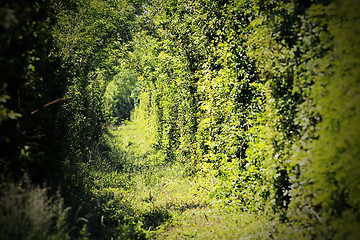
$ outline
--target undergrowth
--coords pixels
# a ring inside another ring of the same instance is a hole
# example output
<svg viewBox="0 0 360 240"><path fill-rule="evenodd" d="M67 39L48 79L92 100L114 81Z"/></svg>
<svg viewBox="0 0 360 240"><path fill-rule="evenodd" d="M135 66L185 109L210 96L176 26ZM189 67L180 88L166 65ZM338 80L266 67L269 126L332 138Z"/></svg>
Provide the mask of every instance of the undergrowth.
<svg viewBox="0 0 360 240"><path fill-rule="evenodd" d="M70 208L65 208L63 199L60 197L59 193L50 198L48 196L48 188L34 185L26 175L19 181L14 181L9 178L3 179L0 189L0 235L2 240L27 239L77 239L87 239L85 232L87 219L75 217L70 214ZM82 230L76 229L80 221L83 228ZM75 237L72 232L79 232L81 234Z"/></svg>
<svg viewBox="0 0 360 240"><path fill-rule="evenodd" d="M87 167L88 175L88 190L92 197L92 201L96 203L100 217L100 234L103 239L109 238L120 239L251 239L268 239L274 230L273 222L267 222L261 215L247 214L236 210L236 206L226 205L216 198L214 194L218 182L214 176L204 173L195 175L189 174L188 166L178 162L168 162L161 157L146 140L147 132L142 130L139 125L133 122L117 127L111 127L103 137L101 145L94 153L92 158Z"/></svg>
<svg viewBox="0 0 360 240"><path fill-rule="evenodd" d="M190 210L196 210L210 207L207 196L210 190L205 185L205 179L201 181L194 181L194 177L188 176L185 167L178 163L173 163L160 160L144 135L140 132L136 132L137 126L129 123L120 127L112 127L104 136L100 147L93 151L92 160L87 164L88 190L99 210L101 217L102 236L111 236L117 238L155 238L168 231L177 225L181 216ZM130 229L124 236L124 228Z"/></svg>

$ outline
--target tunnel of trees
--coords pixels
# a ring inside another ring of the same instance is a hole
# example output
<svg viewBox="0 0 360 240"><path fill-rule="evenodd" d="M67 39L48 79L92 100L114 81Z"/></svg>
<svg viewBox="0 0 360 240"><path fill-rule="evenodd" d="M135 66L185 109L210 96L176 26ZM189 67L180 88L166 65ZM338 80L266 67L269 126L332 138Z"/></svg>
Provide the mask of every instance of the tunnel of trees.
<svg viewBox="0 0 360 240"><path fill-rule="evenodd" d="M221 239L247 238L252 239L359 239L360 231L360 3L355 0L195 0L191 1L181 0L3 0L0 6L0 183L0 235L6 239L142 239L163 237L173 233L175 210L191 208L224 210L229 218L229 228L238 230L223 230ZM198 185L193 196L201 196L202 200L195 204L190 200L156 206L154 198L161 198L153 192L142 202L151 202L149 209L140 213L127 193L142 194L136 178L141 175L144 182L162 179L159 169L181 169L182 179ZM202 238L198 235L187 238Z"/></svg>

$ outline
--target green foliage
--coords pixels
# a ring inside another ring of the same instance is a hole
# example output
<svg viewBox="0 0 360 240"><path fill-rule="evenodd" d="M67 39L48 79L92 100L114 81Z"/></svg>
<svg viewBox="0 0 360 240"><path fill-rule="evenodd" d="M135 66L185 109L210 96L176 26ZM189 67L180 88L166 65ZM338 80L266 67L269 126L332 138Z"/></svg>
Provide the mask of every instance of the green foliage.
<svg viewBox="0 0 360 240"><path fill-rule="evenodd" d="M358 8L356 1L274 1L270 0L190 1L136 1L71 0L44 2L7 1L0 8L0 43L1 74L0 91L0 164L4 172L13 174L17 179L26 171L36 183L48 182L54 189L60 185L67 203L73 206L84 205L83 215L89 215L89 228L94 238L197 237L241 238L357 239L360 219L359 172L359 71ZM192 213L201 215L197 220L208 222L200 232L189 219ZM201 207L206 208L214 220L203 217ZM229 217L229 224L217 220L220 215ZM210 226L221 230L217 235L206 230ZM235 218L234 213L244 216L241 220ZM223 210L219 216L214 210Z"/></svg>
<svg viewBox="0 0 360 240"><path fill-rule="evenodd" d="M206 197L207 191L200 187L204 185L205 179L195 181L188 178L183 165L171 163L165 164L160 160L156 160L159 156L153 151L144 137L137 133L140 122L138 120L129 124L111 128L108 134L104 136L98 151L93 151L91 161L85 166L86 178L86 194L90 198L83 203L96 210L96 218L90 218L88 224L89 231L96 237L105 239L111 237L130 239L142 239L146 237L154 237L170 228L174 218L186 210L196 209L207 205ZM107 153L106 148L111 151Z"/></svg>
<svg viewBox="0 0 360 240"><path fill-rule="evenodd" d="M42 4L38 1L4 1L0 8L5 17L0 19L1 33L0 39L1 43L0 53L1 57L1 104L1 129L0 133L1 143L1 171L6 174L10 173L16 178L20 176L26 171L35 182L40 182L54 173L50 168L57 163L50 158L40 157L52 152L53 148L44 146L45 138L48 138L48 143L56 145L58 140L54 125L56 118L54 112L57 108L64 91L64 80L59 77L61 73L56 56L49 54L53 51L52 39L48 30L52 23L52 18L48 18L48 4ZM49 173L42 171L42 167L48 167ZM56 154L53 154L54 159Z"/></svg>
<svg viewBox="0 0 360 240"><path fill-rule="evenodd" d="M92 150L97 148L97 142L102 135L105 119L103 114L104 102L103 96L108 82L116 75L119 64L116 60L122 45L131 39L135 18L135 13L139 13L140 1L127 2L109 1L3 1L0 8L3 17L0 18L0 43L1 73L0 92L1 98L0 161L2 173L13 176L17 180L26 172L35 184L48 183L52 189L56 189L61 186L66 205L70 205L77 210L86 192L83 181L87 173L84 169ZM90 213L83 209L80 214L85 215ZM80 235L78 228L72 236Z"/></svg>
<svg viewBox="0 0 360 240"><path fill-rule="evenodd" d="M107 85L105 95L104 93L105 103L105 113L113 124L120 124L121 122L130 118L130 114L134 107L134 102L137 97L136 95L137 75L133 72L129 70L123 70L113 78L113 80Z"/></svg>
<svg viewBox="0 0 360 240"><path fill-rule="evenodd" d="M2 183L0 202L0 232L2 236L2 239L62 239L69 238L70 234L73 230L69 220L69 208L64 208L63 199L58 196L49 199L47 196L48 189L34 186L29 181L29 179L24 178L21 182L17 183L10 181ZM81 219L78 220L84 223Z"/></svg>
<svg viewBox="0 0 360 240"><path fill-rule="evenodd" d="M311 156L314 160L309 163L309 170L305 172L307 177L312 176L314 184L308 187L314 194L313 204L321 209L319 214L328 227L324 231L334 232L334 238L341 238L356 239L359 235L359 215L357 211L360 200L357 187L359 180L358 164L359 134L359 111L357 101L359 89L359 76L357 55L359 51L359 42L356 34L360 32L353 20L358 18L357 7L351 1L341 4L336 2L328 7L330 16L329 31L333 38L333 51L322 58L332 63L331 69L323 72L327 79L326 83L320 74L315 76L316 81L313 90L317 108L314 112L323 117L316 130L317 136L312 145ZM324 61L318 63L320 69L328 67L328 63ZM340 229L339 226L348 226Z"/></svg>
<svg viewBox="0 0 360 240"><path fill-rule="evenodd" d="M6 120L11 119L15 120L20 117L22 116L22 115L6 108L6 103L10 98L10 96L6 95L1 95L0 98L1 105L0 106L0 123Z"/></svg>
<svg viewBox="0 0 360 240"><path fill-rule="evenodd" d="M152 16L154 31L149 33L148 40L141 42L149 48L138 69L140 88L139 100L143 116L154 116L155 120L152 124L156 138L155 150L163 154L165 159L185 162L190 172L216 178L219 182L211 195L223 206L232 206L245 212L261 212L270 224L274 224L274 235L285 239L293 234L298 238L350 238L357 235L356 226L358 222L356 193L357 179L357 125L356 94L358 86L357 77L357 28L352 24L358 16L355 9L350 10L351 1L346 3L322 1L317 2L287 1L194 1L190 2L159 1L149 6L147 16ZM178 78L171 77L175 68L185 74ZM342 231L341 225L349 220L346 230Z"/></svg>

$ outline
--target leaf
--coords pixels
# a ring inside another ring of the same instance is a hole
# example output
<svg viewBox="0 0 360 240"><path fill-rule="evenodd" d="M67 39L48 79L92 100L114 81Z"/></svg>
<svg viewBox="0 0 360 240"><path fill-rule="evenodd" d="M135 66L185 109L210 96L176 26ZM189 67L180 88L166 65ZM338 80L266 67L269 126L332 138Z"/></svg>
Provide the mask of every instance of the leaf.
<svg viewBox="0 0 360 240"><path fill-rule="evenodd" d="M16 120L18 118L22 117L22 115L18 113L15 113L15 112L11 110L8 114L7 114L10 119Z"/></svg>
<svg viewBox="0 0 360 240"><path fill-rule="evenodd" d="M4 103L8 102L6 101L10 99L10 96L6 95L1 95L0 98L0 102Z"/></svg>

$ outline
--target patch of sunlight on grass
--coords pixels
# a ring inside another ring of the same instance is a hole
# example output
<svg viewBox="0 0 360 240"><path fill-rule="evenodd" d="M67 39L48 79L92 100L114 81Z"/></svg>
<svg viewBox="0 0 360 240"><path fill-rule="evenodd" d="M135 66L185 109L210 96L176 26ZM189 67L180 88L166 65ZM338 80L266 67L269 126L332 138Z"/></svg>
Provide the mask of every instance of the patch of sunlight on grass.
<svg viewBox="0 0 360 240"><path fill-rule="evenodd" d="M143 156L147 156L156 153L152 147L155 141L155 140L151 131L146 125L145 123L139 123L140 120L137 120L134 122L125 121L123 125L113 127L109 129L110 132L114 137L120 147L130 153L135 155L139 157Z"/></svg>
<svg viewBox="0 0 360 240"><path fill-rule="evenodd" d="M94 193L103 198L108 209L115 209L126 217L137 223L149 239L264 239L269 238L272 226L261 217L238 212L233 209L224 209L217 204L215 199L210 199L210 194L214 191L216 184L216 178L211 174L204 172L195 176L189 176L185 166L180 163L167 163L162 160L157 160L158 156L153 148L153 139L149 139L151 133L135 122L129 122L121 126L110 128L108 140L114 149L118 149L119 153L123 154L122 164L126 165L123 170L98 173L93 175L95 184ZM112 205L114 203L123 205L123 207ZM126 215L131 213L131 217Z"/></svg>
<svg viewBox="0 0 360 240"><path fill-rule="evenodd" d="M134 209L142 211L156 207L159 207L177 211L188 208L205 205L207 204L205 200L206 199L205 192L201 189L197 189L192 180L183 176L183 171L184 171L180 165L172 165L168 165L158 166L143 170L143 171L135 176L133 180L134 186L129 193L130 198L134 199Z"/></svg>
<svg viewBox="0 0 360 240"><path fill-rule="evenodd" d="M260 216L256 216L253 214L241 213L234 211L226 211L211 207L207 207L203 208L199 208L189 209L177 216L172 225L166 230L168 231L158 232L154 239L270 239L269 235L272 227L265 219Z"/></svg>

